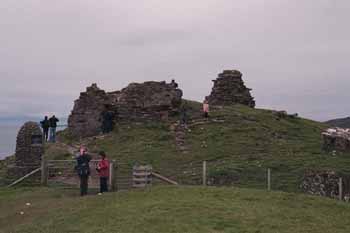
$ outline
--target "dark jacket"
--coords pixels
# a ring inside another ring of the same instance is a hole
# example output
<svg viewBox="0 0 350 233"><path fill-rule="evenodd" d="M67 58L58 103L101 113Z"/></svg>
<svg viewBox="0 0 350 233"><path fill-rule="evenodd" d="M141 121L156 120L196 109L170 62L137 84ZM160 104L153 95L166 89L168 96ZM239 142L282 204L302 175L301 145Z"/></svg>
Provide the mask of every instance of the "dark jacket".
<svg viewBox="0 0 350 233"><path fill-rule="evenodd" d="M89 176L90 174L90 170L89 163L91 159L91 156L88 154L83 154L85 155L81 155L76 158L77 160L77 164L75 168L79 176Z"/></svg>
<svg viewBox="0 0 350 233"><path fill-rule="evenodd" d="M44 119L44 120L40 122L42 128L44 129L48 129L50 125L49 120L48 119Z"/></svg>
<svg viewBox="0 0 350 233"><path fill-rule="evenodd" d="M49 123L50 127L55 128L57 127L57 122L59 122L59 118L58 120L56 117L52 117L49 119Z"/></svg>

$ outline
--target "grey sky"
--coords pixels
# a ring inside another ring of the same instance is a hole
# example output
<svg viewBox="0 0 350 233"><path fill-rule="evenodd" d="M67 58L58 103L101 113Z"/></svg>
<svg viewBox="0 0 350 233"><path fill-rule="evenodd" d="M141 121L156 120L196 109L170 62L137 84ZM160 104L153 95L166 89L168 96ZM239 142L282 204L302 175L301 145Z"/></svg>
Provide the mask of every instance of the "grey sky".
<svg viewBox="0 0 350 233"><path fill-rule="evenodd" d="M162 0L127 1L111 0L20 0L2 0L0 4L0 116L17 115L36 115L56 113L61 116L69 114L75 98L89 85L94 82L107 91L121 89L131 82L139 82L147 80L169 80L174 77L183 89L185 98L200 100L209 93L212 86L211 80L224 69L239 69L243 74L247 86L252 88L258 107L265 108L282 109L299 113L305 117L321 120L350 115L347 104L350 97L349 87L350 35L349 25L350 19L350 1L346 0L193 0L166 1Z"/></svg>

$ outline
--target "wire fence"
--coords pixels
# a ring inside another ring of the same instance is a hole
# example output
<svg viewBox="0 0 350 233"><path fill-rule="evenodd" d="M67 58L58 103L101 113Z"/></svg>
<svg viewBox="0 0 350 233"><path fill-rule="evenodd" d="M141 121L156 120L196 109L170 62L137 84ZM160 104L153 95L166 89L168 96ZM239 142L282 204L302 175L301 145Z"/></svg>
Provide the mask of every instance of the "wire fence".
<svg viewBox="0 0 350 233"><path fill-rule="evenodd" d="M117 161L111 161L109 182L111 189L115 191L130 190L133 186L135 180L134 173L135 166L140 165L149 165L157 176L153 176L152 185L172 184L176 183L182 185L225 186L291 192L300 192L340 199L349 201L350 197L350 177L345 174L337 175L331 172L325 173L311 173L303 169L288 169L282 166L267 167L257 164L246 164L238 163L233 160L226 159L226 160L197 161L183 163L179 162L164 165L135 161L129 163L125 163ZM50 186L55 186L78 189L79 185L79 178L75 169L76 164L76 160L48 160L41 163L41 183ZM91 160L90 167L89 189L99 189L99 176L96 169L98 160ZM33 168L39 165L33 164Z"/></svg>

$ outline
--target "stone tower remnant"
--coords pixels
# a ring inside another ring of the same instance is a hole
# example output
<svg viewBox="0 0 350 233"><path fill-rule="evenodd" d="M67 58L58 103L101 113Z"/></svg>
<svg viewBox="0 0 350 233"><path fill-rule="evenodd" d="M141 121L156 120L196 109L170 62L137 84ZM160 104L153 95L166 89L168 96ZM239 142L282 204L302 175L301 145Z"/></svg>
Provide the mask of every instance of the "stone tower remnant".
<svg viewBox="0 0 350 233"><path fill-rule="evenodd" d="M86 92L81 92L79 99L75 100L74 106L71 114L68 119L68 126L70 131L73 136L78 137L84 137L97 135L100 131L101 127L101 113L105 110L107 106L111 105L111 100L106 92L102 90L95 83L86 88Z"/></svg>
<svg viewBox="0 0 350 233"><path fill-rule="evenodd" d="M80 93L79 99L75 101L74 107L68 120L68 127L71 134L76 137L86 137L98 135L101 131L102 121L102 113L105 111L112 111L115 117L114 121L137 121L158 120L167 119L167 117L178 113L182 99L182 92L174 81L170 83L150 81L142 83L131 83L125 88L119 91L115 91L107 93L99 88L94 84L86 89L86 92Z"/></svg>
<svg viewBox="0 0 350 233"><path fill-rule="evenodd" d="M219 74L217 79L213 80L214 84L211 93L207 98L209 102L209 104L223 106L237 104L241 104L246 105L253 108L255 107L255 102L253 98L250 93L251 89L246 87L242 79L242 73L237 70L225 70Z"/></svg>

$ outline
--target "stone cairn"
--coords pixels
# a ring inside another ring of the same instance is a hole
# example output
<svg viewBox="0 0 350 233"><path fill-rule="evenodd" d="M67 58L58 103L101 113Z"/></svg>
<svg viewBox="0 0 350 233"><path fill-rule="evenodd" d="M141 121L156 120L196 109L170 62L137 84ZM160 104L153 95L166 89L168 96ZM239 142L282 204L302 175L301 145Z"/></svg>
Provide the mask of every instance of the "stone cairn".
<svg viewBox="0 0 350 233"><path fill-rule="evenodd" d="M253 108L255 107L255 102L253 98L250 93L251 89L247 88L244 83L242 79L242 72L235 70L224 70L223 73L219 74L217 79L213 80L214 84L211 93L207 98L210 105L215 105L222 106L236 104L241 104L246 105Z"/></svg>
<svg viewBox="0 0 350 233"><path fill-rule="evenodd" d="M323 148L327 151L336 150L334 151L350 152L350 129L336 128L330 128L322 132L323 144Z"/></svg>
<svg viewBox="0 0 350 233"><path fill-rule="evenodd" d="M43 135L40 126L35 122L28 122L23 125L19 131L17 136L15 158L15 166L9 167L8 172L9 177L14 178L19 178L27 174L33 170L39 167L41 163L41 159L44 153L43 139Z"/></svg>
<svg viewBox="0 0 350 233"><path fill-rule="evenodd" d="M94 84L87 88L86 92L81 92L79 99L75 101L74 107L68 119L68 127L71 134L76 137L84 137L95 136L101 132L102 120L102 113L105 111L112 111L115 117L115 122L126 121L166 120L171 115L178 113L182 100L182 91L177 86L175 82L170 83L149 81L142 83L132 83L120 91L116 91L107 93L99 88Z"/></svg>

